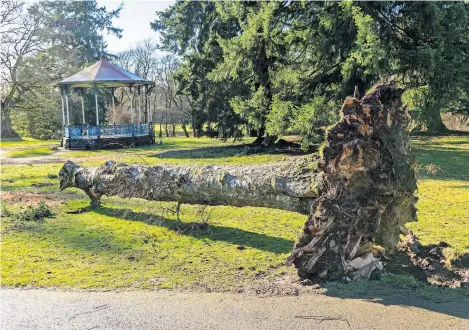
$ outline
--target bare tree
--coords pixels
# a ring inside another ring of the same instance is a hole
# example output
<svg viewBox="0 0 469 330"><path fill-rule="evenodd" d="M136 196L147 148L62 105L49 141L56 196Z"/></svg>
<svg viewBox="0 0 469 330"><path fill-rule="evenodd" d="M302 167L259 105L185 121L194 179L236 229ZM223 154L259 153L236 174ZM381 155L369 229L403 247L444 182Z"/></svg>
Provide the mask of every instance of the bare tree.
<svg viewBox="0 0 469 330"><path fill-rule="evenodd" d="M151 91L150 98L145 98L141 95L133 100L140 103L144 111L144 121L150 120L160 125L160 137L162 136L163 128L166 136L174 136L176 133L176 128L177 124L181 124L186 136L189 136L186 126L190 120L191 108L190 97L185 95L181 95L177 93L177 87L172 77L179 65L177 58L170 55L159 58L157 43L149 39L147 39L131 49L125 51L118 54L116 61L117 64L127 70L134 72L144 78L152 81L156 84ZM119 118L125 118L130 104L130 95L128 89L122 88L116 91L115 95L119 108Z"/></svg>
<svg viewBox="0 0 469 330"><path fill-rule="evenodd" d="M119 123L128 122L130 121L130 112L129 114L130 100L131 100L130 95L131 95L129 90L126 86L125 88L115 88L113 95L116 101L116 113L112 113L113 119L114 120ZM114 61L117 65L129 71L133 71L133 55L131 50L126 50L118 53Z"/></svg>
<svg viewBox="0 0 469 330"><path fill-rule="evenodd" d="M173 136L174 134L176 121L177 122L181 123L182 128L186 137L189 137L186 125L189 121L191 112L190 96L182 95L177 93L177 87L172 76L176 71L179 65L177 58L171 55L168 55L157 61L154 70L154 80L157 81L157 85L159 88L159 93L164 94L165 102L165 107L164 112L167 114L161 117L166 119L165 125L167 126L168 111L171 119L171 124L173 127Z"/></svg>
<svg viewBox="0 0 469 330"><path fill-rule="evenodd" d="M1 77L1 122L2 136L6 137L17 135L12 128L10 116L11 110L15 105L22 100L26 92L30 91L36 82L25 75L19 75L22 66L27 60L46 46L46 44L42 38L45 32L44 25L44 15L41 15L41 9L39 4L34 4L27 8L23 3L17 1L5 0L2 3L0 31L2 37L0 51Z"/></svg>
<svg viewBox="0 0 469 330"><path fill-rule="evenodd" d="M15 1L3 0L1 1L0 20L0 26L2 29L2 34L4 30L4 29L8 28L9 25L14 25L14 22L18 19L21 14L24 3L19 1Z"/></svg>

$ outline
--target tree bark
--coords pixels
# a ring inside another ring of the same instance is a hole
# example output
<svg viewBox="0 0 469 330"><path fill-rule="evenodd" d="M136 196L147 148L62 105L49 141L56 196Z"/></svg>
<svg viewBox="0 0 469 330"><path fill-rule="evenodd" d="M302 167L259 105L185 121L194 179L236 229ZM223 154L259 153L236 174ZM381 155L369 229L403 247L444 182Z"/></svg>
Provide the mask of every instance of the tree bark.
<svg viewBox="0 0 469 330"><path fill-rule="evenodd" d="M159 126L159 135L158 135L161 139L162 137L162 126L164 114L164 111L163 114L162 114Z"/></svg>
<svg viewBox="0 0 469 330"><path fill-rule="evenodd" d="M184 124L183 122L181 126L183 130L184 131L185 137L190 137L188 132L187 131L187 127L185 123Z"/></svg>
<svg viewBox="0 0 469 330"><path fill-rule="evenodd" d="M372 92L361 99L347 98L341 110L341 120L327 132L326 141L321 158L311 155L275 164L240 166L148 166L118 164L110 161L98 168L85 168L68 161L60 171L60 188L76 187L85 191L95 205L99 202L102 195L115 195L127 198L136 197L149 200L172 201L183 203L211 205L256 206L284 209L308 215L301 238L286 263L297 266L300 276L310 278L336 279L346 276L354 279L370 277L371 273L382 268L382 264L372 253L373 243L391 250L398 244L400 232L406 222L416 220L415 198L416 183L412 160L409 155L407 132L409 116L401 101L402 90L393 85L377 85Z"/></svg>
<svg viewBox="0 0 469 330"><path fill-rule="evenodd" d="M164 113L165 115L164 114L165 121L164 128L166 136L167 137L171 136L169 135L168 122L168 117L166 109Z"/></svg>
<svg viewBox="0 0 469 330"><path fill-rule="evenodd" d="M443 122L440 111L438 107L432 107L428 109L428 113L426 115L425 113L424 121L425 121L423 126L424 126L426 131L430 132L439 133L443 133L448 132L448 129Z"/></svg>
<svg viewBox="0 0 469 330"><path fill-rule="evenodd" d="M303 157L294 162L288 162L260 165L236 166L160 166L128 165L109 161L99 167L81 167L70 161L66 162L60 173L60 190L70 187L75 187L84 190L90 198L93 205L99 204L102 195L112 196L129 197L160 201L173 201L190 204L248 206L276 208L308 214L314 201L318 196L318 182L315 174L305 170L311 163L311 157Z"/></svg>
<svg viewBox="0 0 469 330"><path fill-rule="evenodd" d="M9 110L4 110L3 105L2 103L1 120L1 134L2 138L17 137L19 136L17 132L12 128L11 120Z"/></svg>

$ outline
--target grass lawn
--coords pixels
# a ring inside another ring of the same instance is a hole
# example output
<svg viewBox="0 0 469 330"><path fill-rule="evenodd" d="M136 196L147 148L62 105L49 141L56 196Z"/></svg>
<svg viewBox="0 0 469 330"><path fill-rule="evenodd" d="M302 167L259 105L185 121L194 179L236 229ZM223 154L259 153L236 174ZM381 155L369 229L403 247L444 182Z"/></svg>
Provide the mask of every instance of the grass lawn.
<svg viewBox="0 0 469 330"><path fill-rule="evenodd" d="M24 138L6 138L0 139L0 147L3 149L17 148L21 148L24 147L29 148L33 146L43 146L56 145L60 144L60 141L56 140L38 140L30 138L22 137Z"/></svg>
<svg viewBox="0 0 469 330"><path fill-rule="evenodd" d="M419 221L408 225L419 237L423 244L437 243L445 240L458 253L469 253L469 136L464 137L445 137L421 138L413 140L413 151L418 162L422 166L419 172L418 189L419 201L417 205ZM428 173L426 166L432 164L442 168L434 174Z"/></svg>
<svg viewBox="0 0 469 330"><path fill-rule="evenodd" d="M113 197L104 198L102 206L87 213L75 214L67 213L88 205L88 198L80 191L58 191L58 179L54 178L63 163L50 164L4 165L1 170L3 212L13 214L2 218L2 270L2 284L11 286L101 288L169 288L237 291L255 281L275 279L284 274L295 274L294 268L283 266L307 217L296 213L262 208L211 207L206 209L209 226L201 227L200 206L182 205L181 218L188 225L183 230L178 229L174 213L175 203L163 203ZM419 222L408 225L426 244L446 240L457 253L469 252L469 137L416 138L412 142L414 154L421 165L419 185ZM72 159L84 165L100 164L108 158L125 162L183 164L251 164L282 160L290 155L264 153L245 156L244 147L209 139L169 138L161 145L131 149L90 152L84 151L65 153L59 157ZM15 220L14 215L30 204L36 204L43 199L53 210L56 216L41 222L30 222ZM428 175L425 166L430 164L441 166L441 171Z"/></svg>
<svg viewBox="0 0 469 330"><path fill-rule="evenodd" d="M33 157L44 156L52 154L57 152L48 147L49 146L45 146L43 147L26 148L24 149L11 151L7 153L6 153L5 157L14 158L22 158Z"/></svg>

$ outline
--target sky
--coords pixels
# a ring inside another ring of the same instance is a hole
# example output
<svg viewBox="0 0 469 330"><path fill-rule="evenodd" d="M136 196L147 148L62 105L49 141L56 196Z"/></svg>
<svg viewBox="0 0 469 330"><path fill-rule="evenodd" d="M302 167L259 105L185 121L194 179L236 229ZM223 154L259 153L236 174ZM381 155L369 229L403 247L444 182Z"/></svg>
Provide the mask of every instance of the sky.
<svg viewBox="0 0 469 330"><path fill-rule="evenodd" d="M108 45L108 52L115 53L131 48L140 41L150 38L150 39L159 40L158 34L150 28L150 23L156 19L156 11L160 11L165 9L175 2L166 0L162 1L150 0L127 0L123 1L117 0L98 0L98 5L106 7L108 11L115 9L123 2L123 8L120 13L120 17L113 20L114 26L123 29L122 38L118 38L110 35L103 35L104 38Z"/></svg>

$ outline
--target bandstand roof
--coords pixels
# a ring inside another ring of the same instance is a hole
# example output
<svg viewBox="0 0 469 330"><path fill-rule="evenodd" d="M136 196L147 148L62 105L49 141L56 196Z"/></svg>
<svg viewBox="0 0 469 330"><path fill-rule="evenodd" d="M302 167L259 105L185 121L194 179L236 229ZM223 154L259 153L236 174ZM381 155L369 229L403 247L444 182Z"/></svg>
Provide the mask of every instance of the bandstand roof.
<svg viewBox="0 0 469 330"><path fill-rule="evenodd" d="M98 62L83 70L63 80L58 83L59 86L65 86L77 88L80 87L91 87L95 86L114 87L120 87L132 85L136 86L141 85L153 85L154 83L115 65L107 61L106 57L102 57Z"/></svg>

